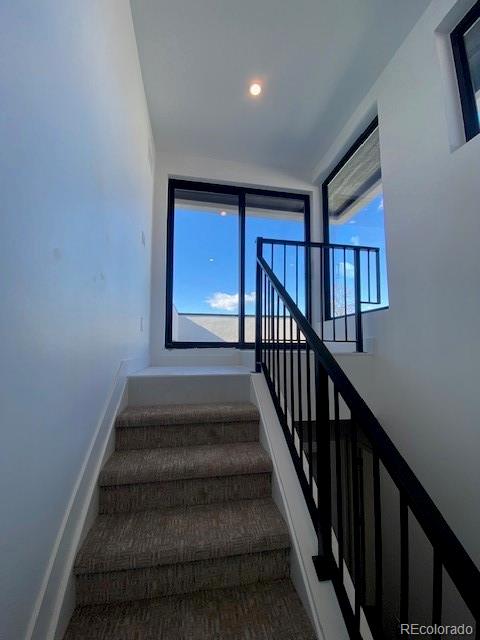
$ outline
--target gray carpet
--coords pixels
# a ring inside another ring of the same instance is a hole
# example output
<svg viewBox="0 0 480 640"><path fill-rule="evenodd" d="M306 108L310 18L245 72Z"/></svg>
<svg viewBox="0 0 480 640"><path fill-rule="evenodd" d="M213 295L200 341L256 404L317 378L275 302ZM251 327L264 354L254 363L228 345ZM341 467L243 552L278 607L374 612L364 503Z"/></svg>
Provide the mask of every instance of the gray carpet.
<svg viewBox="0 0 480 640"><path fill-rule="evenodd" d="M224 590L202 591L198 593L111 605L83 607L76 610L64 640L315 640L315 635L290 580L273 581Z"/></svg>
<svg viewBox="0 0 480 640"><path fill-rule="evenodd" d="M258 411L250 404L218 404L214 405L173 405L126 409L116 420L116 450L99 476L100 513L77 555L75 566L77 607L65 636L66 640L91 639L142 640L152 638L187 640L217 638L302 640L315 637L289 579L289 537L287 528L271 496L271 461L258 442Z"/></svg>
<svg viewBox="0 0 480 640"><path fill-rule="evenodd" d="M271 461L258 442L241 443L117 451L109 460L100 475L100 514L122 513L156 509L178 505L193 505L268 497L270 492Z"/></svg>
<svg viewBox="0 0 480 640"><path fill-rule="evenodd" d="M100 475L99 486L131 484L135 482L152 482L181 479L202 478L219 476L244 475L255 473L270 473L272 468L270 459L257 441L246 443L237 443L156 449L123 451L116 452L106 464Z"/></svg>
<svg viewBox="0 0 480 640"><path fill-rule="evenodd" d="M246 475L228 475L213 477L179 479L162 482L157 482L104 486L100 487L99 508L101 514L127 513L164 508L179 505L209 504L248 499L263 498L271 495L271 473L254 473Z"/></svg>
<svg viewBox="0 0 480 640"><path fill-rule="evenodd" d="M144 407L133 407L125 409L118 417L116 423L117 427L154 426L183 424L206 424L230 422L243 422L258 421L259 417L258 411L254 405L247 403L219 403L213 404L173 405L156 405Z"/></svg>

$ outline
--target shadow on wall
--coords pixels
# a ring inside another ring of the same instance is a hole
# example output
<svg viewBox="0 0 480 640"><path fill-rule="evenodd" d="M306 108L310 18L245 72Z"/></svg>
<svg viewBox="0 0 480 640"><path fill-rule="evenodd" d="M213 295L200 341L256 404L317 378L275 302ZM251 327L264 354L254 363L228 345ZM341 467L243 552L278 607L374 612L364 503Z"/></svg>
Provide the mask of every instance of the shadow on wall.
<svg viewBox="0 0 480 640"><path fill-rule="evenodd" d="M216 314L198 314L178 313L177 309L173 306L172 323L172 337L174 341L187 342L220 342L233 343L238 342L239 338L238 326L239 322L238 315ZM254 343L255 339L255 316L247 315L245 318L245 341Z"/></svg>
<svg viewBox="0 0 480 640"><path fill-rule="evenodd" d="M210 317L201 315L197 316L178 313L177 309L173 305L172 314L172 337L173 341L190 342L223 342L229 339L224 337L228 330L228 318L235 319L235 316L210 316L213 318L227 318L227 331L225 331L225 323L220 322L219 326L209 326L205 319ZM237 338L232 338L233 341Z"/></svg>
<svg viewBox="0 0 480 640"><path fill-rule="evenodd" d="M197 320L196 316L190 317L179 313L178 324L178 336L174 336L174 340L198 342L205 342L209 341L218 342L223 342L226 340L219 335L209 330L203 323L203 316L199 316Z"/></svg>

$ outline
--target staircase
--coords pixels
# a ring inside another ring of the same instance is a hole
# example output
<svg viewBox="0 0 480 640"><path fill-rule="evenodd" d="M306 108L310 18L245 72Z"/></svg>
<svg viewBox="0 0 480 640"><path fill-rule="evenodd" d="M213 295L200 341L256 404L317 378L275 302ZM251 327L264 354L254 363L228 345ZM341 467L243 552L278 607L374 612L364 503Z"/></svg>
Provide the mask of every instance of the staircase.
<svg viewBox="0 0 480 640"><path fill-rule="evenodd" d="M75 566L77 606L63 640L138 640L160 638L164 640L237 639L314 640L315 634L289 578L290 541L287 528L271 497L271 461L259 443L259 416L255 407L247 403L167 405L128 408L118 416L116 424L116 450L101 472L99 480L99 515L78 553Z"/></svg>

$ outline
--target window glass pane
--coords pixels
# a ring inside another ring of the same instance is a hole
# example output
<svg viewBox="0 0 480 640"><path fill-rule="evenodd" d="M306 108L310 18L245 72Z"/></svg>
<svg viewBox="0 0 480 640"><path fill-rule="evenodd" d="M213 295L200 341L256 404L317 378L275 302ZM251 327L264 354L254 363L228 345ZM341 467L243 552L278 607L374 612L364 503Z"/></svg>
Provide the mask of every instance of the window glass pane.
<svg viewBox="0 0 480 640"><path fill-rule="evenodd" d="M343 218L359 200L363 198L365 194L381 180L381 175L378 126L329 182L328 187L328 206L330 219L334 220Z"/></svg>
<svg viewBox="0 0 480 640"><path fill-rule="evenodd" d="M256 262L256 239L260 237L273 239L305 241L304 201L282 197L246 194L245 247L245 342L255 342L255 284ZM264 257L271 266L273 256L273 270L292 297L297 298L300 309L304 312L305 302L305 273L304 250L293 247L286 247L284 263L284 247L265 244L264 249Z"/></svg>
<svg viewBox="0 0 480 640"><path fill-rule="evenodd" d="M176 190L175 195L172 336L174 342L238 342L239 253L238 197L233 195L180 190Z"/></svg>
<svg viewBox="0 0 480 640"><path fill-rule="evenodd" d="M373 131L327 184L329 235L329 242L335 244L380 248L380 304L362 303L362 310L365 311L388 306L388 294L383 197L381 178L378 126ZM354 279L353 252L331 251L330 278L330 295L336 297L330 301L330 308L335 310L335 317L354 312ZM361 254L361 278L362 300L374 300L376 292L376 265L372 254L365 252Z"/></svg>
<svg viewBox="0 0 480 640"><path fill-rule="evenodd" d="M477 114L480 114L480 19L478 19L468 30L465 34L464 39L465 45L469 66L470 74L474 91L477 108Z"/></svg>

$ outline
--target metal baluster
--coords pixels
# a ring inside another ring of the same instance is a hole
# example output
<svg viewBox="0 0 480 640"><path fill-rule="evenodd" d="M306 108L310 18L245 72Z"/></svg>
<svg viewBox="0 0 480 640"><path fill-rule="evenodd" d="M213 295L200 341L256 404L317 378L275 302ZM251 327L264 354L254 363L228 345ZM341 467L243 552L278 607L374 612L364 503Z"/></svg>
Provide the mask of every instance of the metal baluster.
<svg viewBox="0 0 480 640"><path fill-rule="evenodd" d="M377 296L377 303L381 303L381 293L380 272L380 253L378 249L376 251L376 274Z"/></svg>
<svg viewBox="0 0 480 640"><path fill-rule="evenodd" d="M361 296L360 273L360 258L359 249L354 249L354 260L355 266L354 271L355 281L355 314L356 334L357 352L363 352L363 334L361 310Z"/></svg>
<svg viewBox="0 0 480 640"><path fill-rule="evenodd" d="M340 435L339 408L339 396L338 391L334 387L334 418L335 440L336 487L337 528L338 548L338 556L339 570L343 576L343 563L344 553L343 549L344 543L343 516L343 493L342 470L341 443Z"/></svg>
<svg viewBox="0 0 480 640"><path fill-rule="evenodd" d="M309 484L311 491L313 487L312 479L313 477L313 441L312 426L311 393L311 373L310 369L311 365L310 354L310 347L306 339L306 378L307 400L307 426L308 448L309 478Z"/></svg>
<svg viewBox="0 0 480 640"><path fill-rule="evenodd" d="M326 284L324 280L324 267L325 251L324 247L320 247L320 289L321 293L320 308L320 313L321 339L324 340L324 330L325 314L326 292Z"/></svg>
<svg viewBox="0 0 480 640"><path fill-rule="evenodd" d="M409 561L408 518L408 507L405 494L400 490L400 623L408 623L409 598Z"/></svg>
<svg viewBox="0 0 480 640"><path fill-rule="evenodd" d="M346 266L346 250L344 247L343 251L344 261L343 260L344 266L343 272L344 280L344 325L345 337L345 341L348 341L348 337L347 314L347 289Z"/></svg>
<svg viewBox="0 0 480 640"><path fill-rule="evenodd" d="M318 530L319 556L316 567L319 579L331 579L332 572L331 533L331 481L330 458L330 431L328 377L320 362L319 358L315 356L315 404L316 414L315 425L317 449L316 462L317 471L316 476L318 503Z"/></svg>
<svg viewBox="0 0 480 640"><path fill-rule="evenodd" d="M293 321L291 313L290 314L290 373L290 381L291 403L291 416L292 438L294 443L295 427L295 406L294 383L294 379L293 352Z"/></svg>
<svg viewBox="0 0 480 640"><path fill-rule="evenodd" d="M368 279L368 301L371 302L371 279L370 258L370 254L371 252L369 248L367 251L367 259Z"/></svg>
<svg viewBox="0 0 480 640"><path fill-rule="evenodd" d="M305 303L305 312L306 316L310 323L313 323L312 310L312 298L311 294L312 286L312 273L311 252L311 248L308 244L304 252L305 259L306 263L305 266L306 280Z"/></svg>
<svg viewBox="0 0 480 640"><path fill-rule="evenodd" d="M272 289L272 373L273 371L272 383L275 390L276 388L276 353L275 348L276 338L276 334L275 307L275 301L276 295L278 299L278 294L275 289Z"/></svg>
<svg viewBox="0 0 480 640"><path fill-rule="evenodd" d="M263 365L266 365L267 347L266 349L267 333L266 329L267 327L267 277L265 273L263 273L263 324Z"/></svg>
<svg viewBox="0 0 480 640"><path fill-rule="evenodd" d="M382 622L383 582L382 527L381 495L379 459L378 455L375 451L373 454L373 490L374 512L375 546L375 606L378 626L381 628Z"/></svg>
<svg viewBox="0 0 480 640"><path fill-rule="evenodd" d="M302 379L302 368L301 355L302 351L301 346L301 333L297 324L297 378L298 400L298 428L300 451L300 459L303 469L303 408Z"/></svg>
<svg viewBox="0 0 480 640"><path fill-rule="evenodd" d="M364 606L365 602L366 584L366 573L365 526L365 509L364 486L363 461L363 454L360 448L358 446L358 462L357 467L358 471L357 480L358 484L359 510L359 519L360 557L360 574L359 578L360 592L360 605Z"/></svg>
<svg viewBox="0 0 480 640"><path fill-rule="evenodd" d="M295 303L298 307L298 289L299 285L298 270L298 260L299 256L298 251L298 245L295 246L296 258L296 274L295 295Z"/></svg>
<svg viewBox="0 0 480 640"><path fill-rule="evenodd" d="M258 374L261 370L261 363L262 357L261 353L262 345L262 319L261 315L262 311L262 271L260 263L258 261L262 254L262 242L261 238L257 238L257 252L256 275L256 302L255 306L256 310L255 319L255 370Z"/></svg>
<svg viewBox="0 0 480 640"><path fill-rule="evenodd" d="M440 625L442 617L443 579L443 569L439 553L434 549L433 572L433 587L432 610L432 625ZM440 638L439 633L432 635L432 638Z"/></svg>
<svg viewBox="0 0 480 640"><path fill-rule="evenodd" d="M280 402L280 295L277 293L276 321L276 356L277 386L276 385L278 399Z"/></svg>
<svg viewBox="0 0 480 640"><path fill-rule="evenodd" d="M272 373L272 362L271 355L272 357L271 344L272 330L271 323L271 310L272 290L272 286L269 278L268 285L268 313L267 317L268 329L268 373L270 380Z"/></svg>
<svg viewBox="0 0 480 640"><path fill-rule="evenodd" d="M336 319L335 321L336 313L335 290L335 250L333 247L332 254L332 307L333 311L332 315L333 329L333 341L336 342Z"/></svg>
<svg viewBox="0 0 480 640"><path fill-rule="evenodd" d="M287 373L286 350L286 345L287 341L286 336L286 307L284 302L283 305L283 361L284 383L284 396L285 416L286 422L288 417L287 406L288 402L287 393Z"/></svg>
<svg viewBox="0 0 480 640"><path fill-rule="evenodd" d="M351 446L352 482L353 504L353 525L354 567L355 607L354 613L356 630L359 631L360 619L360 610L362 602L361 569L361 536L360 513L359 484L358 486L358 457L357 434L357 425L352 422L351 431Z"/></svg>

